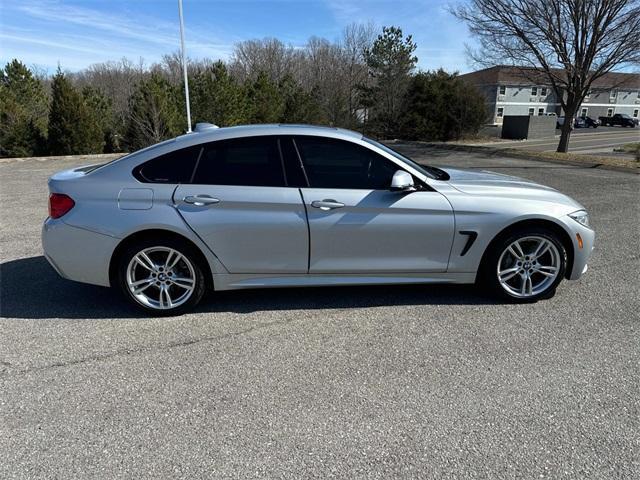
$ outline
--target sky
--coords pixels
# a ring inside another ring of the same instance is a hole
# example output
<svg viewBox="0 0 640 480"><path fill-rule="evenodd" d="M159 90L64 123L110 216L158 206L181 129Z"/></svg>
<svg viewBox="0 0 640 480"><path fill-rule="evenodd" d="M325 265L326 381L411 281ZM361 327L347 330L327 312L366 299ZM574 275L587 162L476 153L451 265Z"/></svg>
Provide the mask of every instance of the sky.
<svg viewBox="0 0 640 480"><path fill-rule="evenodd" d="M314 36L337 40L346 25L373 22L377 29L392 25L401 27L404 33L412 35L417 46L418 66L423 70L441 68L462 72L471 71L465 56L465 43L471 43L467 28L448 13L445 2L428 0L183 0L187 56L194 58L228 59L235 43L250 39L274 37L297 48L303 46L309 37ZM0 63L4 64L13 58L51 73L60 65L63 70L76 71L93 64L127 57L137 63L141 57L148 64L159 61L164 54L179 50L178 0L0 0Z"/></svg>

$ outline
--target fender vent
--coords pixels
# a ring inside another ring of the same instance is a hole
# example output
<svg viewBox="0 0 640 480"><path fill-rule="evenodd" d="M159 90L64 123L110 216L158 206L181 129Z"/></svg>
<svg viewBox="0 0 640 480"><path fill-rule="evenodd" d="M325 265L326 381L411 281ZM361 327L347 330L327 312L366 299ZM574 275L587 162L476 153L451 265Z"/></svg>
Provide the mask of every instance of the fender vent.
<svg viewBox="0 0 640 480"><path fill-rule="evenodd" d="M468 237L467 241L460 254L460 256L464 256L469 250L477 238L478 234L474 231L460 231L459 233Z"/></svg>

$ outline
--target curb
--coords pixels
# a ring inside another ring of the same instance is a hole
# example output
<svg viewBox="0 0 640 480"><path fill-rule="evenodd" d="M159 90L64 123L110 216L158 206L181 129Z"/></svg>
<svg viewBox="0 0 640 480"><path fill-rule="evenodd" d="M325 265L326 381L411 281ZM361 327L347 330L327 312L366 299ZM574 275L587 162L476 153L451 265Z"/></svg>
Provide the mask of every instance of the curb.
<svg viewBox="0 0 640 480"><path fill-rule="evenodd" d="M546 163L564 164L579 167L614 171L627 173L640 174L640 168L629 167L605 164L595 161L567 160L555 158L545 158L529 153L525 150L521 150L513 148L497 148L486 146L437 143L420 143L422 146L444 150L473 152L491 155L500 155L515 158Z"/></svg>
<svg viewBox="0 0 640 480"><path fill-rule="evenodd" d="M34 161L40 162L51 161L60 161L84 158L89 165L94 161L108 161L116 159L126 155L126 153L111 153L109 154L96 154L76 155L54 156L28 157L20 157L0 158L0 164L5 164L17 162Z"/></svg>

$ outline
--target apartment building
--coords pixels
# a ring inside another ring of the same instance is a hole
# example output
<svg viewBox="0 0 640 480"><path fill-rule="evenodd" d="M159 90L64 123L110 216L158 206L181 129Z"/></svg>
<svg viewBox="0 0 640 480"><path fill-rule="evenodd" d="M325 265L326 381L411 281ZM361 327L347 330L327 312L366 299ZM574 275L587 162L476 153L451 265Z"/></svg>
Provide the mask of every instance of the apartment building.
<svg viewBox="0 0 640 480"><path fill-rule="evenodd" d="M523 69L505 66L497 66L462 75L461 78L476 86L486 97L488 109L491 114L490 122L501 125L504 115L543 115L550 114L563 115L560 102L545 75L532 69ZM640 74L611 72L595 81L591 90L579 108L577 115L595 118L602 116L611 116L617 113L627 114L636 118L640 118Z"/></svg>

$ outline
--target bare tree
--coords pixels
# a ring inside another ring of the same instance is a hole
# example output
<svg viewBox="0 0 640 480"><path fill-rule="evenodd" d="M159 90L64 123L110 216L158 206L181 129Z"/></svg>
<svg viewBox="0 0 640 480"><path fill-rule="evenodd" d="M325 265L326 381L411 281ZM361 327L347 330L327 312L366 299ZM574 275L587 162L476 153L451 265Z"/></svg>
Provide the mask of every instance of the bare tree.
<svg viewBox="0 0 640 480"><path fill-rule="evenodd" d="M560 102L566 118L557 151L567 153L573 124L571 120L595 81L614 69L636 64L640 59L640 0L472 0L468 3L453 8L454 15L467 22L472 34L479 39L480 48L475 58L486 64L509 64L520 67L531 67L528 71L543 75L548 80Z"/></svg>
<svg viewBox="0 0 640 480"><path fill-rule="evenodd" d="M304 53L291 46L287 45L275 38L268 38L260 40L248 40L235 44L229 66L232 75L241 82L247 79L255 80L261 72L266 73L271 81L279 82L286 76L290 76L298 80L300 60Z"/></svg>
<svg viewBox="0 0 640 480"><path fill-rule="evenodd" d="M356 121L357 112L362 106L362 97L363 87L369 86L370 80L364 54L367 50L371 48L376 37L375 28L372 23L364 24L358 24L354 23L345 27L340 44L343 56L343 80L346 85L348 93L348 108L350 120L352 124Z"/></svg>

